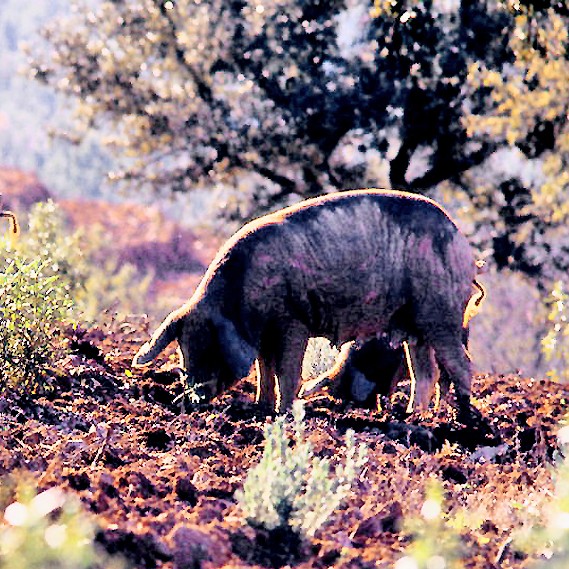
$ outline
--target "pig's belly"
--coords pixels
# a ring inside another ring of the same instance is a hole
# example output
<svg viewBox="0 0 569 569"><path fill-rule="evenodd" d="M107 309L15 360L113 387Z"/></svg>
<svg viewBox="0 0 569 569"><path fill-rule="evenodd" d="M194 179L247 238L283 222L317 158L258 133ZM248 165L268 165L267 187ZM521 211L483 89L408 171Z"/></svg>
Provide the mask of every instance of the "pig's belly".
<svg viewBox="0 0 569 569"><path fill-rule="evenodd" d="M386 331L391 317L391 310L386 313L383 310L379 311L374 307L354 305L339 309L336 306L335 317L324 330L320 330L319 335L325 336L336 345L340 345L348 341L355 340L362 340L374 337Z"/></svg>

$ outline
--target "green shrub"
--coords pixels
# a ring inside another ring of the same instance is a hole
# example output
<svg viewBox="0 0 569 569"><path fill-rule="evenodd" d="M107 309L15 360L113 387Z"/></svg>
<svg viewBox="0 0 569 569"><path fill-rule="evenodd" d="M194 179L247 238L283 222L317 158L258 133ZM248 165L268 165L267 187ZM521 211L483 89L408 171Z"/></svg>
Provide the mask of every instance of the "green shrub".
<svg viewBox="0 0 569 569"><path fill-rule="evenodd" d="M53 274L53 267L49 258L28 260L13 251L5 260L2 272L0 272L0 389L7 385L23 387L32 392L41 387L41 380L60 352L63 345L63 329L70 312L72 304L65 282L57 274Z"/></svg>
<svg viewBox="0 0 569 569"><path fill-rule="evenodd" d="M30 260L40 260L44 263L46 274L57 275L71 297L75 300L83 287L86 276L84 257L79 244L79 234L70 232L67 227L64 215L55 203L50 200L35 204L32 208L28 217L27 230L23 230L11 248L24 258Z"/></svg>
<svg viewBox="0 0 569 569"><path fill-rule="evenodd" d="M411 535L412 540L406 551L406 555L396 562L394 569L430 569L434 568L449 569L458 569L463 567L462 558L462 546L458 532L444 511L443 487L437 479L431 479L427 485L425 500L421 509L419 517L407 520L404 526L404 531Z"/></svg>
<svg viewBox="0 0 569 569"><path fill-rule="evenodd" d="M90 518L84 513L78 500L65 494L58 488L52 488L37 495L32 483L27 482L17 485L15 500L5 507L0 522L0 569L88 569L96 567L103 569L120 569L125 566L117 559L111 560L104 553L97 551L94 545L95 527Z"/></svg>
<svg viewBox="0 0 569 569"><path fill-rule="evenodd" d="M542 341L542 350L548 362L551 362L553 368L547 374L554 379L562 381L569 381L569 294L567 293L563 283L560 281L555 284L551 295L546 301L546 305L549 309L548 320L548 333Z"/></svg>
<svg viewBox="0 0 569 569"><path fill-rule="evenodd" d="M52 200L36 204L29 213L28 231L22 231L21 237L14 243L14 249L26 259L41 259L46 261L46 266L51 267L52 274L57 274L73 301L75 320L90 324L102 324L107 312L136 313L144 310L145 300L152 276L148 275L141 278L134 267L127 263L121 263L112 249L111 239L99 225L72 231L68 228L64 215Z"/></svg>
<svg viewBox="0 0 569 569"><path fill-rule="evenodd" d="M8 385L33 393L44 387L44 380L63 350L65 345L64 330L73 320L74 296L80 288L83 277L78 270L80 256L75 237L65 234L63 217L52 201L35 205L29 216L29 229L16 241L6 240L0 241L0 261L1 265L0 282L0 390Z"/></svg>
<svg viewBox="0 0 569 569"><path fill-rule="evenodd" d="M315 338L311 338L308 343L303 362L302 371L302 376L305 380L315 378L330 369L334 364L339 352L327 339L320 337Z"/></svg>
<svg viewBox="0 0 569 569"><path fill-rule="evenodd" d="M41 388L47 373L62 353L65 345L64 330L72 323L80 321L89 324L102 324L107 311L135 312L142 310L151 275L141 279L132 266L127 264L120 266L117 258L101 252L108 243L100 229L94 228L87 231L69 231L61 210L51 201L36 204L30 211L27 230L22 231L20 238L12 242L7 239L0 242L0 352L0 390L8 385L21 388L33 393Z"/></svg>
<svg viewBox="0 0 569 569"><path fill-rule="evenodd" d="M557 463L553 475L555 484L553 494L541 514L540 518L523 530L516 536L515 543L518 549L530 554L538 555L541 559L531 567L538 569L564 569L569 566L569 425L560 429L558 436L561 452L557 457Z"/></svg>
<svg viewBox="0 0 569 569"><path fill-rule="evenodd" d="M328 459L315 456L311 443L306 439L304 421L304 408L301 401L296 401L293 407L293 443L291 447L284 416L280 417L271 425L265 425L265 445L261 462L249 471L242 490L236 494L248 522L252 527L273 530L277 528L290 528L303 537L313 536L320 526L325 523L346 497L366 460L366 450L362 445L356 447L352 431L347 432L344 460L337 463L333 473Z"/></svg>

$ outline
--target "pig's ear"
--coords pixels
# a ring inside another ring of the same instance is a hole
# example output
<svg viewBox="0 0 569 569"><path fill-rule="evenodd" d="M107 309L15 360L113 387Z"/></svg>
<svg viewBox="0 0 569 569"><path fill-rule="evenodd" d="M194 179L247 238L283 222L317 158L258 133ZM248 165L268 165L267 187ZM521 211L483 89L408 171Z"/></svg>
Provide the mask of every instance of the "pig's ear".
<svg viewBox="0 0 569 569"><path fill-rule="evenodd" d="M247 342L242 337L237 331L236 327L232 321L218 314L213 320L215 326L217 330L220 347L223 356L236 378L241 378L247 376L254 361L257 355L255 349Z"/></svg>

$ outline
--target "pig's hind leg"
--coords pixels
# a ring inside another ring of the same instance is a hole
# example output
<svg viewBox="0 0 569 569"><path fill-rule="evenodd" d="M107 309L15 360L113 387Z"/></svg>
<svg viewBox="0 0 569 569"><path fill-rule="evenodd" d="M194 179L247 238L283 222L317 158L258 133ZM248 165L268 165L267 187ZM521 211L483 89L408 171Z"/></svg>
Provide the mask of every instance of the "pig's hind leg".
<svg viewBox="0 0 569 569"><path fill-rule="evenodd" d="M414 398L410 402L414 410L421 414L426 412L428 408L434 391L434 387L437 380L437 369L434 351L432 347L421 342L416 345L410 347L411 360L414 368L415 382L415 389Z"/></svg>
<svg viewBox="0 0 569 569"><path fill-rule="evenodd" d="M460 332L456 334L446 335L436 339L431 344L435 351L437 361L444 369L450 381L454 386L458 413L458 420L463 423L469 425L478 422L481 418L479 411L471 405L472 368L470 360L464 348Z"/></svg>
<svg viewBox="0 0 569 569"><path fill-rule="evenodd" d="M442 368L440 372L447 374L450 382L454 385L458 418L462 423L470 425L480 414L471 404L472 367L471 362L464 348L463 309L466 303L457 298L450 298L433 290L427 297L423 296L416 306L416 324L421 338L434 350L436 360Z"/></svg>

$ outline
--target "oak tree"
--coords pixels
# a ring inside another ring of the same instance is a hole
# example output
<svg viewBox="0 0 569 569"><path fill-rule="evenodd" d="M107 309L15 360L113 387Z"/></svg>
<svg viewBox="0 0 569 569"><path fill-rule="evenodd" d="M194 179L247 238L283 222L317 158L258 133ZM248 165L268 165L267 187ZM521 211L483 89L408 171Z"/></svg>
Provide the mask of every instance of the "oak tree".
<svg viewBox="0 0 569 569"><path fill-rule="evenodd" d="M490 250L498 267L513 267L545 283L569 266L569 252L561 225L568 211L564 201L567 100L566 74L567 15L564 2L497 0L95 0L79 3L66 22L58 21L44 31L50 48L35 56L34 76L75 97L78 118L84 128L98 127L121 156L123 168L111 176L136 188L144 186L181 192L222 183L241 187L246 207L233 213L245 218L299 199L334 190L381 184L434 195L448 194L468 206L472 233L480 248ZM523 176L494 174L492 162L503 148L514 150L537 167L545 183L528 182Z"/></svg>

